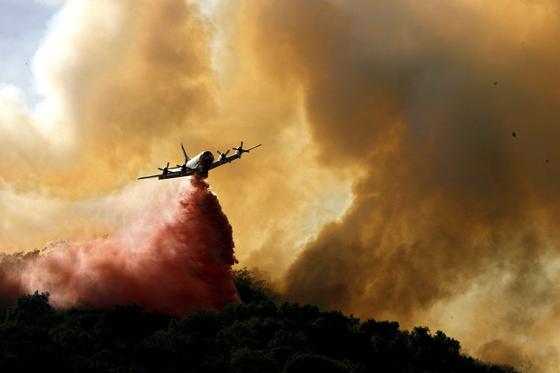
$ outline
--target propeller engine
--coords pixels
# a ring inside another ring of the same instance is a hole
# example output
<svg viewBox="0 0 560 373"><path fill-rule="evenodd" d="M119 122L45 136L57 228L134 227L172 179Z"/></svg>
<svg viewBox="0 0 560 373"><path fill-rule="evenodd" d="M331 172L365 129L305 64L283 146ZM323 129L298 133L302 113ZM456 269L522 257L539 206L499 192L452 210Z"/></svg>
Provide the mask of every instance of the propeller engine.
<svg viewBox="0 0 560 373"><path fill-rule="evenodd" d="M163 168L159 168L157 169L161 170L163 175L167 175L169 166L169 162L167 162L167 165Z"/></svg>
<svg viewBox="0 0 560 373"><path fill-rule="evenodd" d="M248 149L243 149L243 141L241 141L240 145L241 146L232 148L234 151L235 149L240 159L243 153L248 153L252 150L262 145L263 144L259 144Z"/></svg>
<svg viewBox="0 0 560 373"><path fill-rule="evenodd" d="M225 160L227 156L230 151L229 148L225 153L221 153L218 149L217 152L219 155L219 160L220 162Z"/></svg>

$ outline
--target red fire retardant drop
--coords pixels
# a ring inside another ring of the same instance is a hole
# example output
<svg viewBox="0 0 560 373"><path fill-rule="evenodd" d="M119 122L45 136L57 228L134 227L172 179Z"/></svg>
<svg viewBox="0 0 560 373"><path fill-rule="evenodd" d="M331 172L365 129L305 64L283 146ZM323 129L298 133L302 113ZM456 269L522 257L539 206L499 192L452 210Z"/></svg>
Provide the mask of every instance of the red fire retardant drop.
<svg viewBox="0 0 560 373"><path fill-rule="evenodd" d="M192 177L180 190L177 201L170 201L169 206L163 206L159 216L146 218L113 237L82 243L59 246L40 256L30 260L20 273L21 288L24 292L49 291L51 303L56 307L66 307L84 305L99 307L108 307L118 304L138 304L148 310L180 317L201 309L221 309L225 304L239 300L230 270L235 261L232 229L215 195L204 180Z"/></svg>

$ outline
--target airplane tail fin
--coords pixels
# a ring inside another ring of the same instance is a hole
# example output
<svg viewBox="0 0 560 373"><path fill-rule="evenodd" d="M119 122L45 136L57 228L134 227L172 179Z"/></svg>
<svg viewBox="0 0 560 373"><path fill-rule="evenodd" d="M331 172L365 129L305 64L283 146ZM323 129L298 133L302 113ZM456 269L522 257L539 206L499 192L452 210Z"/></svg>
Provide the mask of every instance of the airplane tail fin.
<svg viewBox="0 0 560 373"><path fill-rule="evenodd" d="M181 144L181 148L184 155L185 161L185 165L190 159L182 143Z"/></svg>

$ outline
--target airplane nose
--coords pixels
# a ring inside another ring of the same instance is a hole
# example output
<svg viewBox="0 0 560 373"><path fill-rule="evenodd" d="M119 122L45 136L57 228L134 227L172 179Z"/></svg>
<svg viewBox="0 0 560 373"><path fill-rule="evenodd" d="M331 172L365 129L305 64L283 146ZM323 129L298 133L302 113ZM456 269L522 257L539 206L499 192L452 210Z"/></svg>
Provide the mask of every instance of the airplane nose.
<svg viewBox="0 0 560 373"><path fill-rule="evenodd" d="M214 160L214 157L212 153L208 151L206 152L204 152L201 157L201 162L204 168L205 167L210 167L210 166Z"/></svg>

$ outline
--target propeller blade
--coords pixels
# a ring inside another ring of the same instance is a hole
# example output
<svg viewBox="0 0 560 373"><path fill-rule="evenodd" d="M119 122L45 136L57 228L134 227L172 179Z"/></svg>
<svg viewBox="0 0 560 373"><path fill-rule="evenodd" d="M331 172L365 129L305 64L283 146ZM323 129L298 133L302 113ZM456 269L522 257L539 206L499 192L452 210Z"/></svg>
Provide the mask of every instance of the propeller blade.
<svg viewBox="0 0 560 373"><path fill-rule="evenodd" d="M162 171L166 171L167 170L169 166L169 161L166 166L163 168L159 168L158 166L158 169Z"/></svg>
<svg viewBox="0 0 560 373"><path fill-rule="evenodd" d="M219 155L223 155L222 154L218 149L217 152Z"/></svg>
<svg viewBox="0 0 560 373"><path fill-rule="evenodd" d="M241 150L243 147L243 141L241 141L240 148Z"/></svg>
<svg viewBox="0 0 560 373"><path fill-rule="evenodd" d="M223 154L226 155L227 157L227 155L230 151L230 149L229 149Z"/></svg>

